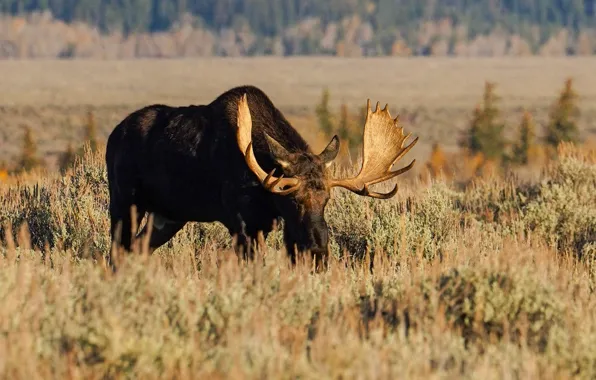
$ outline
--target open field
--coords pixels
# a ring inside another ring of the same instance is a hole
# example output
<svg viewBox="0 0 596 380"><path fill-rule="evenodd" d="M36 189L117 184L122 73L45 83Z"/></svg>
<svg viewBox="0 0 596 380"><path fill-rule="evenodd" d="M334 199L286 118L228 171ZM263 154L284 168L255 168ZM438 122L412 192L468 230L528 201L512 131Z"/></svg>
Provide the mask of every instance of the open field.
<svg viewBox="0 0 596 380"><path fill-rule="evenodd" d="M122 268L115 276L105 269L104 257L109 249L106 177L102 151L89 155L63 178L25 176L20 184L0 185L0 379L201 378L349 379L440 378L593 379L596 375L596 174L596 147L560 147L560 161L549 163L539 182L528 184L516 179L479 179L475 185L460 191L447 182L424 183L400 180L400 193L390 201L364 198L336 189L325 214L331 229L332 264L327 272L313 274L305 264L291 269L282 250L280 230L268 236L269 249L259 254L255 263L239 264L229 247L232 240L220 224L188 224L172 241L152 255L121 256ZM19 228L26 221L30 229Z"/></svg>
<svg viewBox="0 0 596 380"><path fill-rule="evenodd" d="M593 142L576 146L561 144L557 159L525 167L533 176L502 175L486 166L472 182L418 176L414 171L380 186L382 191L399 181L399 193L388 201L361 197L343 189L334 189L325 214L330 230L331 263L328 270L313 274L307 262L291 268L282 247L282 233L279 229L267 237L268 248L258 253L256 262L239 262L230 248L232 239L221 224L188 224L167 244L150 256L141 249L131 256L118 255L121 270L115 275L104 266L110 248L107 182L103 146L95 153L89 151L62 177L58 172L13 175L0 185L0 379L244 378L361 379L509 378L524 379L596 379L596 147ZM117 122L136 107L157 102L173 104L206 103L231 86L250 82L263 88L318 149L323 146L312 114L324 85L330 88L334 108L343 100L356 110L367 98L390 104L393 115L398 109L408 130L421 139L403 160L426 159L431 142L438 141L448 150L455 147L457 132L464 129L475 104L481 99L484 80L495 81L510 135L527 106L543 124L549 108L568 76L573 76L580 98L582 136L596 135L596 59L400 59L262 58L117 62L72 61L0 62L0 160L18 154L23 124L31 125L43 156L61 151L69 140L80 143L86 110L94 110L103 139ZM448 164L476 174L475 166L461 156Z"/></svg>
<svg viewBox="0 0 596 380"><path fill-rule="evenodd" d="M593 74L596 57L542 58L472 58L468 59L446 58L371 58L296 57L287 58L257 57L253 58L224 58L165 60L97 61L80 60L66 61L0 61L2 92L0 96L0 105L132 105L161 102L179 105L209 102L218 94L235 85L254 84L263 88L284 109L310 110L319 97L323 86L329 86L336 106L341 99L351 106L361 106L368 97L386 102L396 107L469 107L478 100L484 80L497 81L504 105L523 106L544 105L551 102L566 77L573 76L586 104L596 108L596 78Z"/></svg>
<svg viewBox="0 0 596 380"><path fill-rule="evenodd" d="M103 138L129 112L140 106L157 102L177 105L206 103L230 87L242 84L254 84L264 89L318 150L325 142L318 138L313 112L325 85L331 91L331 105L336 109L343 100L357 114L357 108L366 104L366 99L388 103L393 113L399 111L407 128L422 138L414 156L426 160L432 141L440 141L447 150L455 148L457 132L465 128L472 110L481 97L485 79L496 82L504 118L510 125L508 133L513 133L524 107L534 112L536 120L543 124L548 115L548 107L553 102L567 77L573 77L575 88L580 96L580 106L583 113L579 124L584 137L596 136L596 77L593 73L596 61L594 57L457 59L453 58L392 58L342 59L326 57L316 58L222 58L175 60L95 61L1 61L0 69L0 160L14 160L19 153L23 124L33 128L41 153L52 161L70 140L79 141L87 110L94 110Z"/></svg>

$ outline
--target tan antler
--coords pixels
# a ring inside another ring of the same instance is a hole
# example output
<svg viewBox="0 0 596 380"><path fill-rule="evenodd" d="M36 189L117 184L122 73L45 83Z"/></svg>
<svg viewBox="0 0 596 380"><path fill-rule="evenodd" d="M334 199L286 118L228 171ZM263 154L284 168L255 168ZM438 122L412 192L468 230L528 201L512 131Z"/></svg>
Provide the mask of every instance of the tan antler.
<svg viewBox="0 0 596 380"><path fill-rule="evenodd" d="M279 177L272 176L275 170L274 168L270 173L266 173L257 162L256 157L254 153L252 141L252 121L246 94L244 94L238 102L237 131L237 143L241 152L243 153L246 162L251 171L258 177L261 183L268 191L281 195L287 195L297 190L301 183L295 178L283 178L283 174Z"/></svg>
<svg viewBox="0 0 596 380"><path fill-rule="evenodd" d="M329 182L331 187L336 186L343 187L359 195L385 199L393 197L397 191L397 185L388 193L369 192L368 186L390 179L404 173L412 168L415 160L405 167L395 171L390 171L391 167L407 153L418 141L418 136L409 144L404 147L404 143L412 134L404 135L403 128L399 126L398 117L392 119L387 106L381 110L377 101L375 112L371 110L370 98L367 102L367 113L363 136L363 160L361 170L356 177L345 179L333 179Z"/></svg>

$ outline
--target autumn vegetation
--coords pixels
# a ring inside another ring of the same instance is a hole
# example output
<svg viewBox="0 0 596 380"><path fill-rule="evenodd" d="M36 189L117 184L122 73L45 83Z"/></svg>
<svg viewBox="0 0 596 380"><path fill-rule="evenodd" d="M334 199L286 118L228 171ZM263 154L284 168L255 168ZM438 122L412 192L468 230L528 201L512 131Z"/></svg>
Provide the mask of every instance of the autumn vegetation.
<svg viewBox="0 0 596 380"><path fill-rule="evenodd" d="M593 1L515 0L490 1L380 0L208 0L115 2L102 0L60 1L0 0L0 151L0 379L67 379L380 378L468 378L595 379L596 371L596 97L592 57L596 51L596 9ZM316 272L307 256L292 267L283 249L282 221L252 262L237 260L228 231L219 223L188 223L172 240L150 255L145 240L136 241L129 256L110 245L105 137L126 114L147 103L204 104L224 90L247 80L251 83L263 88L315 150L337 133L343 143L338 161L329 170L345 173L359 169L366 99L389 103L392 115L399 114L406 131L421 139L399 165L418 159L413 170L372 190L388 190L396 181L399 191L394 198L378 201L335 188L325 213L330 232L331 261L327 270ZM105 261L112 250L120 268L115 274ZM288 57L316 54L316 59Z"/></svg>
<svg viewBox="0 0 596 380"><path fill-rule="evenodd" d="M500 98L496 93L496 83L485 82L482 99L474 108L468 127L461 135L459 141L460 151L446 154L439 143L435 141L421 176L428 174L433 178L443 176L467 183L479 175L488 174L498 171L502 174L517 167L534 167L542 165L547 154L556 155L556 149L562 142L579 143L580 139L577 123L580 112L577 102L579 96L573 87L573 80L568 77L557 99L552 105L549 115L550 119L544 127L544 138L538 138L534 119L530 111L525 110L518 126L510 126L518 130L513 138L507 138L505 132L508 127L504 121L498 106ZM344 142L344 153L350 157L357 156L361 148L361 126L364 122L365 107L354 115L350 115L347 106L342 103L339 112L333 113L329 106L330 95L329 90L324 88L320 101L315 110L320 129L327 138L336 133Z"/></svg>
<svg viewBox="0 0 596 380"><path fill-rule="evenodd" d="M332 55L344 57L375 56L537 56L593 55L596 51L596 15L593 1L583 0L564 2L552 0L457 1L405 0L337 0L326 2L303 0L193 0L164 3L158 1L135 0L134 7L127 3L102 0L83 0L75 2L56 1L2 0L0 6L0 58L118 59L226 56L249 56Z"/></svg>
<svg viewBox="0 0 596 380"><path fill-rule="evenodd" d="M596 284L596 209L592 198L596 184L596 146L562 143L535 182L504 176L479 177L463 188L443 178L426 182L413 178L401 182L398 197L385 201L361 198L345 191L335 191L327 212L331 233L333 260L327 272L314 274L307 260L292 269L284 253L279 230L268 237L268 247L251 263L239 262L230 247L231 239L220 224L189 224L168 244L150 256L143 253L143 241L131 256L118 255L121 269L115 276L106 266L105 255L110 250L107 188L102 145L94 154L87 143L84 155L62 177L19 173L12 183L0 185L0 298L4 304L0 311L0 370L4 378L223 378L302 377L306 378L351 377L491 377L495 375L524 378L593 378L596 374L596 301L593 294Z"/></svg>
<svg viewBox="0 0 596 380"><path fill-rule="evenodd" d="M258 253L255 262L240 262L231 249L231 238L221 224L188 224L174 239L152 255L147 255L142 240L132 255L117 254L122 269L114 275L104 263L110 249L107 182L104 162L105 142L97 133L97 120L91 111L80 126L82 137L63 152L59 171L40 167L35 135L24 132L20 159L0 186L0 375L5 378L313 378L425 378L440 377L593 378L596 374L596 203L596 145L577 136L578 96L571 79L563 83L546 122L539 124L528 110L512 125L502 119L497 84L487 81L477 105L472 104L468 128L461 134L459 151L447 151L435 140L428 158L417 163L417 171L399 180L400 193L391 200L368 199L335 189L326 214L330 226L332 261L327 272L313 273L308 259L291 268L282 248L281 230L267 237L268 248ZM320 101L311 108L316 120L312 127L325 137L338 132L346 143L343 158L332 170L350 170L344 165L358 161L362 112L343 105L331 107L334 94L322 87Z"/></svg>

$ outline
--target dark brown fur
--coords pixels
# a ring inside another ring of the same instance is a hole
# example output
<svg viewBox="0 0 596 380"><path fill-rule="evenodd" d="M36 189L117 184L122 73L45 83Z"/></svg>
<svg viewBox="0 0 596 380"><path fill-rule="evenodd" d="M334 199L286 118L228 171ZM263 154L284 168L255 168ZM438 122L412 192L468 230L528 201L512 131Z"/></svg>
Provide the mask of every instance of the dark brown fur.
<svg viewBox="0 0 596 380"><path fill-rule="evenodd" d="M158 218L150 238L150 248L155 249L167 242L188 222L222 222L236 239L236 249L249 252L260 230L266 238L276 219L285 219L284 239L290 256L295 260L294 246L300 251L310 250L319 258L326 257L328 250L328 233L323 211L330 195L324 165L336 157L340 141L335 137L324 151L317 155L261 90L252 86L240 86L225 92L208 105L173 107L162 105L151 105L133 112L115 127L108 140L106 156L110 197L111 235L128 251L131 247L131 228L130 207L136 205L140 219L146 212L152 213ZM299 178L302 184L296 193L284 196L273 194L264 189L246 164L236 142L238 100L247 93L252 121L252 139L256 157L262 168L268 172L276 167L276 174ZM280 144L268 144L265 133ZM284 169L279 162L291 164ZM138 236L147 233L145 227ZM122 228L117 234L119 222Z"/></svg>

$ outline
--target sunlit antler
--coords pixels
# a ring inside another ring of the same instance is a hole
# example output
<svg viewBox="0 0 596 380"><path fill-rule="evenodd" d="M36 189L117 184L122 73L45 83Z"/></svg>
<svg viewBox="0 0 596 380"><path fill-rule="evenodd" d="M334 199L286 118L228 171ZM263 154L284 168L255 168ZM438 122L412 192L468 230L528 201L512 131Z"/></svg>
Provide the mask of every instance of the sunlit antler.
<svg viewBox="0 0 596 380"><path fill-rule="evenodd" d="M381 110L377 101L375 112L372 112L370 100L367 100L367 113L363 136L363 157L362 168L356 177L345 179L332 179L329 185L343 187L359 195L385 199L393 197L397 191L397 185L388 193L370 192L368 186L393 178L411 169L415 160L405 167L395 171L390 171L391 167L407 153L418 141L418 136L411 143L404 147L404 142L409 138L410 134L404 136L403 127L399 126L398 117L392 119L387 105Z"/></svg>
<svg viewBox="0 0 596 380"><path fill-rule="evenodd" d="M246 94L244 94L238 102L237 131L237 143L241 152L243 153L246 162L251 171L257 176L262 184L268 191L281 195L287 195L297 190L301 183L296 178L288 178L278 177L273 176L274 168L270 173L266 173L257 162L256 157L254 153L252 141L252 121Z"/></svg>

